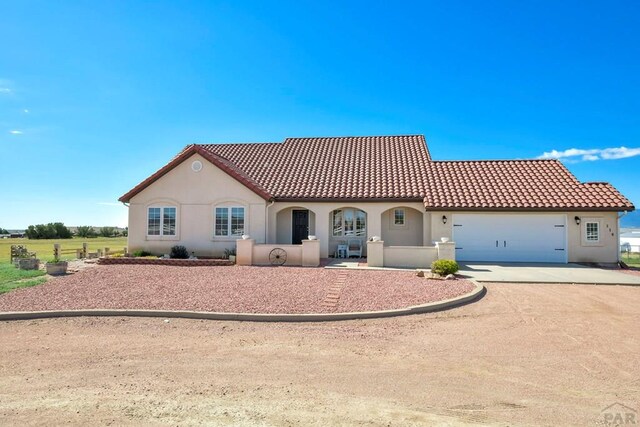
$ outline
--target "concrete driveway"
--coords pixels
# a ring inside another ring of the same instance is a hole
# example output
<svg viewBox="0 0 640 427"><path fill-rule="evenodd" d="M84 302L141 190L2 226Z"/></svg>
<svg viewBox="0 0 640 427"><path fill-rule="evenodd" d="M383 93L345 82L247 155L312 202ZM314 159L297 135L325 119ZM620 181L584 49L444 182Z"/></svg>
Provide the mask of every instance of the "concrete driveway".
<svg viewBox="0 0 640 427"><path fill-rule="evenodd" d="M603 269L576 264L515 263L514 263L460 263L460 269L459 274L466 276L480 282L538 283L562 283L585 284L634 285L640 285L640 275L633 275L614 270Z"/></svg>

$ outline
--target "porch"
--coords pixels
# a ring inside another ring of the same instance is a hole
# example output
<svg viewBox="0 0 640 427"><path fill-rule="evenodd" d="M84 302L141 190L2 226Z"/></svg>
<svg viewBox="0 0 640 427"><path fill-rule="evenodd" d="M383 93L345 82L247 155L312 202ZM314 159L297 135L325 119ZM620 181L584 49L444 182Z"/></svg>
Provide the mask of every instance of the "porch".
<svg viewBox="0 0 640 427"><path fill-rule="evenodd" d="M369 267L429 268L432 261L442 258L455 259L454 244L440 244L443 227L438 224L434 226L432 222L441 220L441 215L437 216L425 211L422 203L416 202L405 203L381 202L343 204L339 203L287 203L279 202L267 208L267 222L266 243L262 250L258 244L253 249L266 264L266 249L285 248L293 254L292 262L301 265L299 252L306 242L312 241L318 246L318 259L308 264L320 265L320 258L366 258ZM437 236L433 235L432 230L436 230ZM438 239L438 245L432 238Z"/></svg>

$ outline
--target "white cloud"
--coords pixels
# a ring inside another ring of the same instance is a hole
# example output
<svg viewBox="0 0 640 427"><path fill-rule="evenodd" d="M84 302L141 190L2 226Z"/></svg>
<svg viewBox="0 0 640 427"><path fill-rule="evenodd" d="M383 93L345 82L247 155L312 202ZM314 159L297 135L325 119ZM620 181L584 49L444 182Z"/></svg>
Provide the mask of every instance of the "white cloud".
<svg viewBox="0 0 640 427"><path fill-rule="evenodd" d="M637 156L640 156L640 148L628 148L623 146L601 149L579 149L573 148L562 151L552 150L537 157L539 159L563 159L569 161L586 161L609 160L619 159Z"/></svg>
<svg viewBox="0 0 640 427"><path fill-rule="evenodd" d="M19 130L11 130L8 132L14 135L19 135L23 134L23 132Z"/></svg>
<svg viewBox="0 0 640 427"><path fill-rule="evenodd" d="M12 92L11 89L10 89L6 87L0 87L0 93L3 94L10 94Z"/></svg>

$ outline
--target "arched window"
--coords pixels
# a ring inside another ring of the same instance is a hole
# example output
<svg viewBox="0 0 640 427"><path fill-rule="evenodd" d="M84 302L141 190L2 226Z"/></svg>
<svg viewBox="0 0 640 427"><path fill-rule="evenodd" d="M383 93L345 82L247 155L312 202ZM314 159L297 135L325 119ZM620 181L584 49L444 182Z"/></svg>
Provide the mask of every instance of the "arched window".
<svg viewBox="0 0 640 427"><path fill-rule="evenodd" d="M332 218L333 236L335 237L352 236L362 237L366 236L366 213L362 210L350 208L346 208L332 211Z"/></svg>

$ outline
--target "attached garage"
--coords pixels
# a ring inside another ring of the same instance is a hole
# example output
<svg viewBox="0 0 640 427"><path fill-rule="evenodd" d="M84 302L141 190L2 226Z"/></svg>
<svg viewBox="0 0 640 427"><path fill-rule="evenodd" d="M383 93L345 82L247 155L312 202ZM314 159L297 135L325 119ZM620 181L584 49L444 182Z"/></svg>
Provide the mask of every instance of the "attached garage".
<svg viewBox="0 0 640 427"><path fill-rule="evenodd" d="M453 219L453 240L456 244L456 259L460 261L493 262L534 262L567 263L567 220L565 214L454 214Z"/></svg>

